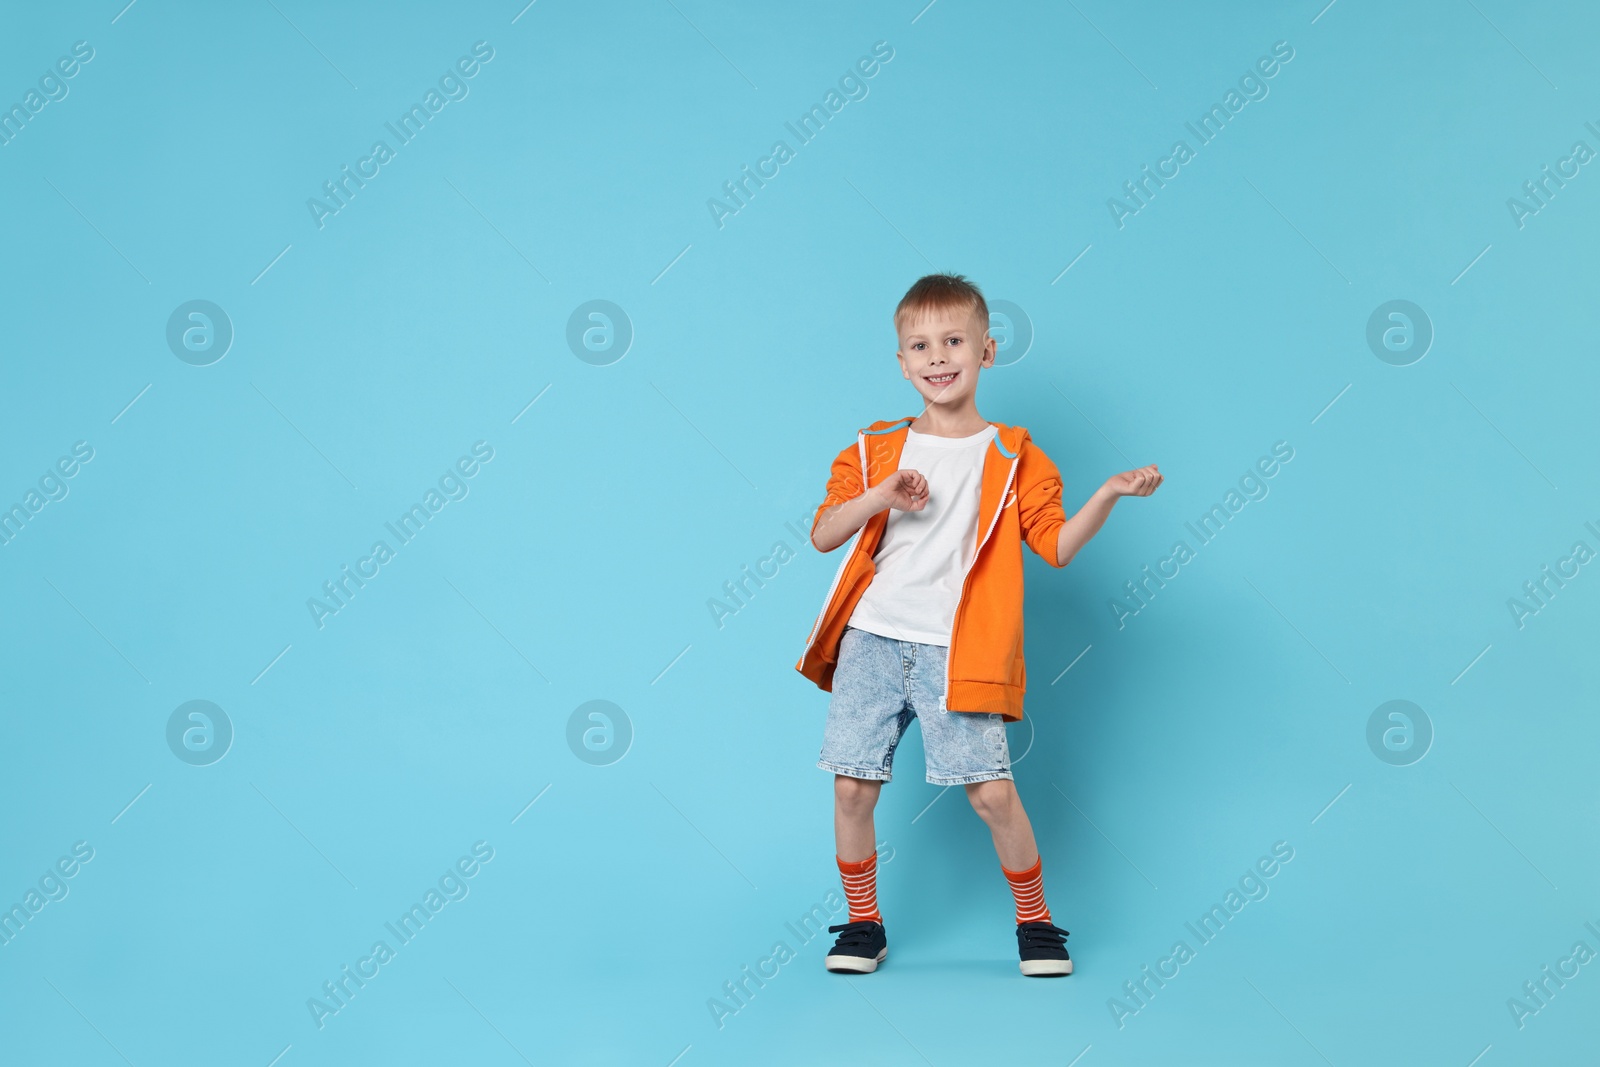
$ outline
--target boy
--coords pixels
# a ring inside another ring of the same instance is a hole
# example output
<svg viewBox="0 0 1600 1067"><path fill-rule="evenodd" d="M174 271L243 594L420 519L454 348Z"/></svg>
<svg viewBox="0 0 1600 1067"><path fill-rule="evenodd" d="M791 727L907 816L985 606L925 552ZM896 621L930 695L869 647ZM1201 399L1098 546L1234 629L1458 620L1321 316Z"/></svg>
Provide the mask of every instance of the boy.
<svg viewBox="0 0 1600 1067"><path fill-rule="evenodd" d="M884 925L876 902L873 810L883 783L890 780L894 751L913 717L921 720L928 783L964 786L972 806L991 832L1002 870L1014 894L1020 970L1028 976L1067 975L1073 970L1062 929L1052 924L1042 889L1042 862L1011 773L1003 723L1021 720L1026 678L1023 656L1023 542L1055 567L1064 567L1101 527L1119 497L1150 495L1164 480L1155 464L1111 477L1069 521L1062 509L1059 471L1023 428L987 422L976 411L979 371L993 365L997 342L988 334L989 312L980 290L960 275L928 275L914 283L894 312L900 370L927 403L920 417L875 422L837 456L810 535L819 551L831 551L862 531L837 573L796 668L831 696L818 767L834 773L836 858L849 906L848 922L828 928L840 936L824 962L830 972L871 973L887 955Z"/></svg>

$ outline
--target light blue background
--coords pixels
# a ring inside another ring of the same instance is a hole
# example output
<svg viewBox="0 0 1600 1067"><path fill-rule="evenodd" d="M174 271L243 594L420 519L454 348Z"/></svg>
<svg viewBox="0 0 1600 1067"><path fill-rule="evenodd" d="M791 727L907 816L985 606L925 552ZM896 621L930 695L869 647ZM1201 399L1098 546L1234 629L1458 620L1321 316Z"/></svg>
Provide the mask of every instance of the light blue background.
<svg viewBox="0 0 1600 1067"><path fill-rule="evenodd" d="M14 8L0 43L0 102L15 102L79 39L95 56L0 153L5 341L0 503L10 506L80 439L95 456L0 552L5 689L0 904L16 902L79 840L95 855L0 953L6 1062L91 1064L812 1063L839 1056L880 1063L1509 1064L1592 1060L1600 1033L1600 965L1589 964L1519 1030L1506 1003L1600 924L1595 643L1600 579L1589 565L1519 630L1506 603L1600 524L1593 271L1600 179L1589 165L1519 230L1505 203L1600 123L1592 11L1579 3L1013 4L532 4L110 3ZM837 564L791 534L822 498L829 460L867 423L921 410L893 363L892 307L913 280L936 269L963 272L1032 321L1032 350L982 378L981 414L1027 428L1059 466L1073 507L1113 472L1156 461L1167 482L1152 499L1125 501L1069 569L1028 560L1028 721L1010 730L1055 921L1072 931L1073 977L1036 983L1017 974L1010 901L986 832L963 798L924 784L915 729L878 811L890 960L877 975L845 980L785 927L835 891L829 778L814 767L827 697L792 670ZM480 39L495 58L321 230L305 205ZM321 630L305 605L480 439L495 458ZM495 858L321 1030L305 1006L479 840ZM1295 58L1122 229L1105 206L1279 40ZM1280 440L1295 458L1121 630L1107 604ZM1122 1028L1107 1005L1279 840L1295 859ZM237 334L221 362L191 367L166 347L168 315L193 298L222 305ZM1366 346L1368 315L1392 298L1417 302L1437 333L1424 359L1396 368ZM1367 747L1367 717L1391 698L1422 706L1437 735L1419 763L1392 767ZM195 698L221 705L237 733L219 763L181 763L164 740L172 710ZM637 334L625 358L595 367L567 347L567 317L595 298L623 307ZM565 740L573 710L597 698L622 707L635 734L621 761L591 766ZM880 40L895 54L810 145L784 130ZM782 137L797 156L719 230L705 204ZM719 628L707 603L781 540L800 552ZM782 939L796 954L719 1029L707 1002Z"/></svg>

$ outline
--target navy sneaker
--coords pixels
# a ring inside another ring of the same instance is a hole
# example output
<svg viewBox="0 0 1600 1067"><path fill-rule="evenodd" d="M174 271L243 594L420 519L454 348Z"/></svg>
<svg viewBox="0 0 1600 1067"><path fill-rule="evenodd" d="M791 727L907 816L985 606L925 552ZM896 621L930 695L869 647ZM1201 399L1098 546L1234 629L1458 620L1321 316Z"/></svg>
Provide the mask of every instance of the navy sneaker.
<svg viewBox="0 0 1600 1067"><path fill-rule="evenodd" d="M1016 925L1021 973L1027 976L1063 976L1072 974L1072 963L1064 943L1069 932L1046 921L1035 921Z"/></svg>
<svg viewBox="0 0 1600 1067"><path fill-rule="evenodd" d="M833 972L872 973L887 956L885 929L882 922L867 920L829 926L827 932L840 934L834 947L825 958L826 969Z"/></svg>

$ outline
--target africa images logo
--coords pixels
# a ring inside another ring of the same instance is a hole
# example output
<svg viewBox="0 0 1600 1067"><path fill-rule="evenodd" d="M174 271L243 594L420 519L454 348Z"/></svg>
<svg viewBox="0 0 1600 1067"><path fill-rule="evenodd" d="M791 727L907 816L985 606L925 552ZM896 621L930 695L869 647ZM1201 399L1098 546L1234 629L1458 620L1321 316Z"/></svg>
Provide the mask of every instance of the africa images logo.
<svg viewBox="0 0 1600 1067"><path fill-rule="evenodd" d="M396 158L398 148L408 145L423 131L430 120L444 110L449 102L465 100L471 91L467 82L495 57L495 51L485 40L473 44L471 56L463 55L437 79L437 88L429 86L420 102L415 102L393 121L383 124L394 139L394 145L383 139L374 141L367 155L357 160L354 170L347 164L342 164L337 178L323 183L324 200L314 196L307 199L306 206L318 230L325 228L325 220L340 213L370 181L379 176L383 167Z"/></svg>

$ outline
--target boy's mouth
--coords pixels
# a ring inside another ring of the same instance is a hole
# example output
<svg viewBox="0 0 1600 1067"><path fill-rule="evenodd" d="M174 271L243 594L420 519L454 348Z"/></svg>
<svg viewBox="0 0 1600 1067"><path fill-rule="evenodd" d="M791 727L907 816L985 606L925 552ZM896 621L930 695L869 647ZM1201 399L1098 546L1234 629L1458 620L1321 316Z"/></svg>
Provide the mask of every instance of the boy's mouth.
<svg viewBox="0 0 1600 1067"><path fill-rule="evenodd" d="M947 385L954 381L959 372L949 372L945 374L934 376L925 376L924 380L930 384L936 386L942 386Z"/></svg>

